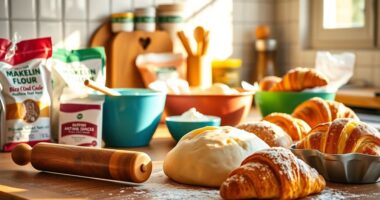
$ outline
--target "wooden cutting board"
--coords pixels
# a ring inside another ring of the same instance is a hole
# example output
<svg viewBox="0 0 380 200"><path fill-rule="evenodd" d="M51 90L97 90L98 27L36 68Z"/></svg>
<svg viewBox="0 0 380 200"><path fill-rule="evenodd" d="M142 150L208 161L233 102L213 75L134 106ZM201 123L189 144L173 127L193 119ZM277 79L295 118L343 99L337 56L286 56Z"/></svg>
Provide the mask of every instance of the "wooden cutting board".
<svg viewBox="0 0 380 200"><path fill-rule="evenodd" d="M137 31L133 32L122 32L113 37L110 49L110 71L106 71L110 73L110 87L117 88L131 87L135 87L139 88L144 87L143 79L142 78L135 63L136 58L139 54L150 53L168 52L172 52L173 48L172 46L172 42L169 36L166 32L160 31L152 32Z"/></svg>
<svg viewBox="0 0 380 200"><path fill-rule="evenodd" d="M132 88L130 87L140 88L144 87L142 78L135 64L136 57L140 54L147 53L173 52L173 45L170 37L167 33L162 31L148 32L141 31L127 32L121 32L116 34L112 33L110 22L106 22L99 27L92 37L90 43L90 47L104 46L107 58L106 77L106 86L114 88Z"/></svg>

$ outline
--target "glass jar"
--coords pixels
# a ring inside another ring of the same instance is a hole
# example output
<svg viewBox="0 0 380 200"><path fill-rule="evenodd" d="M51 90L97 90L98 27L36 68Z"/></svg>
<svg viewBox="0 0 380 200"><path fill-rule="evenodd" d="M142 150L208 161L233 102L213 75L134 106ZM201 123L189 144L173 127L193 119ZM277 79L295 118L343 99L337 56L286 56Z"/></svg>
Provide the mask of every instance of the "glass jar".
<svg viewBox="0 0 380 200"><path fill-rule="evenodd" d="M229 59L225 60L213 60L212 63L212 77L213 83L223 83L231 87L237 87L241 84L239 84L240 80L240 69L242 61L239 59Z"/></svg>

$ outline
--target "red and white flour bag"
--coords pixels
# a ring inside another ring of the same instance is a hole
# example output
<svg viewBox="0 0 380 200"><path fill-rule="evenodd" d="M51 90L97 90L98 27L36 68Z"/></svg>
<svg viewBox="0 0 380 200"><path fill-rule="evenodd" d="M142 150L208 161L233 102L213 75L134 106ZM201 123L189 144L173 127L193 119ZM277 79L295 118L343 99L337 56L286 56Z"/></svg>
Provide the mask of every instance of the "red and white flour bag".
<svg viewBox="0 0 380 200"><path fill-rule="evenodd" d="M0 143L3 151L11 151L18 143L27 143L32 146L39 142L49 142L51 133L50 128L51 104L51 81L50 72L47 66L48 60L52 54L52 46L50 38L43 38L21 41L15 44L9 40L0 38L0 72L1 106Z"/></svg>
<svg viewBox="0 0 380 200"><path fill-rule="evenodd" d="M60 99L59 111L59 137L58 142L62 144L77 145L77 146L102 147L102 110L105 97L102 95L94 93L93 94L83 93L79 94L74 91L70 88L64 88L62 95Z"/></svg>

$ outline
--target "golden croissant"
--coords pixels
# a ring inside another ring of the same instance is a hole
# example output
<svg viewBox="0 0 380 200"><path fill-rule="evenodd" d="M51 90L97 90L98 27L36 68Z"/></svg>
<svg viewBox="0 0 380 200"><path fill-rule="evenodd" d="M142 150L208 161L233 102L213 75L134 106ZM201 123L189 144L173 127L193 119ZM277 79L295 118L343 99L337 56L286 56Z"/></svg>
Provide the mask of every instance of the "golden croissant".
<svg viewBox="0 0 380 200"><path fill-rule="evenodd" d="M314 193L320 192L324 189L326 184L324 179L316 170L309 166L303 161L297 158L290 150L280 147L275 147L256 152L244 160L240 167L231 172L228 178L223 183L220 188L220 195L225 199L246 199L250 198L267 199L294 199L304 197Z"/></svg>
<svg viewBox="0 0 380 200"><path fill-rule="evenodd" d="M301 139L306 136L306 135L311 129L309 125L304 121L300 119L292 117L291 115L284 113L272 113L263 118L263 120L268 121L275 124L279 126L295 141L297 141Z"/></svg>
<svg viewBox="0 0 380 200"><path fill-rule="evenodd" d="M282 80L274 85L270 89L270 91L300 91L305 89L317 87L324 86L328 84L328 78L314 69L306 68L296 68L289 71L283 76Z"/></svg>
<svg viewBox="0 0 380 200"><path fill-rule="evenodd" d="M303 120L311 126L309 127L313 127L321 123L328 122L332 121L338 118L348 118L359 119L354 112L343 104L335 101L324 100L318 97L314 97L304 102L295 108L292 114L295 117Z"/></svg>
<svg viewBox="0 0 380 200"><path fill-rule="evenodd" d="M345 118L341 118L330 122L320 124L312 129L308 135L296 145L296 148L301 149L315 149L320 151L324 153L335 154L356 153L360 153L380 156L380 133L374 128L363 122L353 119Z"/></svg>
<svg viewBox="0 0 380 200"><path fill-rule="evenodd" d="M271 147L275 147L280 146L285 147L289 147L291 146L293 141L292 140L290 136L280 127L275 124L265 121L256 121L258 122L253 122L241 124L236 127L238 128L254 134L264 141L265 142Z"/></svg>
<svg viewBox="0 0 380 200"><path fill-rule="evenodd" d="M281 78L276 76L268 76L264 77L261 81L260 79L259 86L260 90L263 91L269 91L273 86L281 81Z"/></svg>

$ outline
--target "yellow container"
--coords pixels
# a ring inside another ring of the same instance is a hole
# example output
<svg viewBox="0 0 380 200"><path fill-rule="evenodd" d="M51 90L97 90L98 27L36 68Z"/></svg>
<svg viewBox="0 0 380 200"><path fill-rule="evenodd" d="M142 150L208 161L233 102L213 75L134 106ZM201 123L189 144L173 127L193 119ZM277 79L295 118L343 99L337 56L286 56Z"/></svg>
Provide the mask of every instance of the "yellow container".
<svg viewBox="0 0 380 200"><path fill-rule="evenodd" d="M228 85L231 87L239 87L240 85L240 69L242 61L239 59L227 59L225 60L213 60L212 63L212 77L213 83L223 83Z"/></svg>

